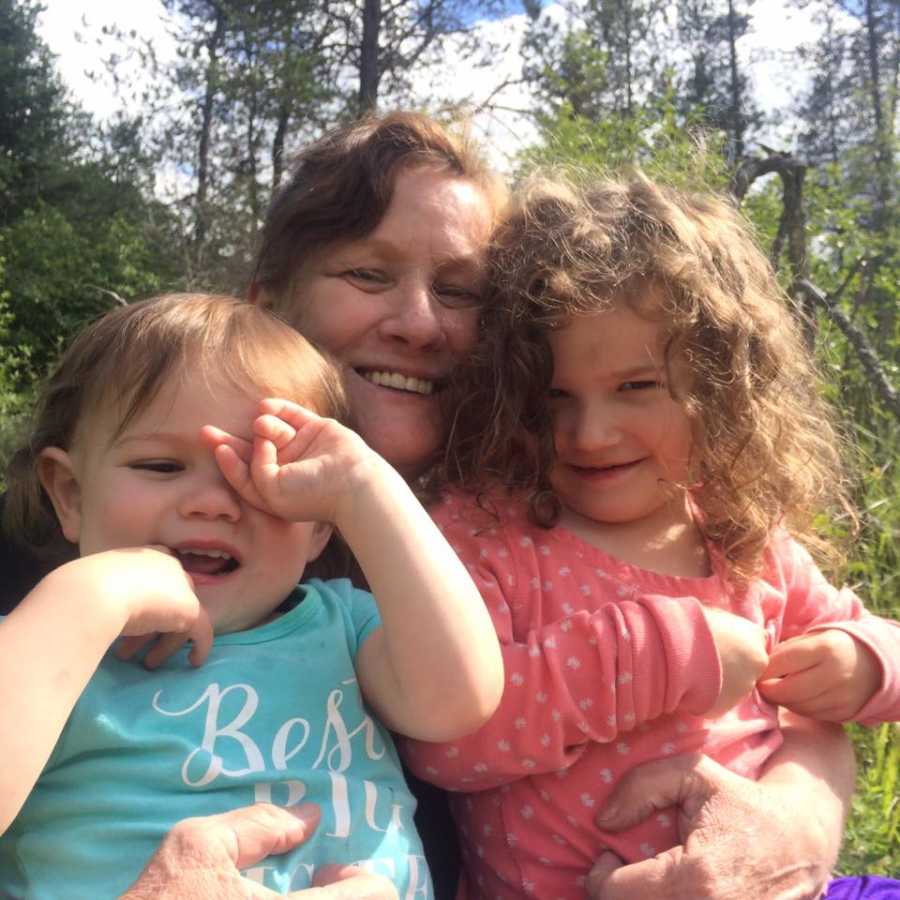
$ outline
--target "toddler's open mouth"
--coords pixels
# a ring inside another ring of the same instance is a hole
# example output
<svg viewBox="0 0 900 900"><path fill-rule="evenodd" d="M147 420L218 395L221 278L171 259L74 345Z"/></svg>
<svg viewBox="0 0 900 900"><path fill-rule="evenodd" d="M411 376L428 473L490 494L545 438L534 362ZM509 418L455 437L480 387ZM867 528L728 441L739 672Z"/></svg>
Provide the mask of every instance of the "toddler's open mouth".
<svg viewBox="0 0 900 900"><path fill-rule="evenodd" d="M192 575L220 576L229 574L237 569L241 565L236 559L225 551L214 549L207 550L196 548L189 549L173 550L185 571Z"/></svg>

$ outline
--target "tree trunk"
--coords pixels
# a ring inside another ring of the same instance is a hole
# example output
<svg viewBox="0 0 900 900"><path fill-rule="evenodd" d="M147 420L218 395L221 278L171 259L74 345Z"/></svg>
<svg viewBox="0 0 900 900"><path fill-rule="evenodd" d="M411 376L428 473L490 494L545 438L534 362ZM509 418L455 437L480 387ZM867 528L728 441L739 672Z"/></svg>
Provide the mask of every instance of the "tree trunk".
<svg viewBox="0 0 900 900"><path fill-rule="evenodd" d="M274 194L280 185L284 166L284 148L289 120L289 110L286 102L282 101L279 107L275 131L272 143L271 157L272 165L272 193Z"/></svg>
<svg viewBox="0 0 900 900"><path fill-rule="evenodd" d="M753 182L764 175L777 173L781 179L783 190L782 211L777 234L770 253L773 268L778 269L785 242L787 243L787 256L791 277L791 294L802 316L802 324L808 345L812 347L815 337L814 299L807 293L797 287L808 279L808 267L806 227L803 193L806 165L788 154L772 153L765 159L746 159L740 163L733 176L730 189L733 197L740 204Z"/></svg>
<svg viewBox="0 0 900 900"><path fill-rule="evenodd" d="M208 60L205 76L205 91L201 111L201 125L199 139L198 157L195 230L195 242L200 246L205 239L208 228L206 203L208 199L209 181L209 155L213 105L218 86L218 52L225 33L225 16L222 8L217 6L215 28L207 43Z"/></svg>
<svg viewBox="0 0 900 900"><path fill-rule="evenodd" d="M736 162L744 156L743 126L741 111L741 94L736 47L736 29L734 5L734 0L728 0L728 26L731 108L730 115L733 132L733 158Z"/></svg>
<svg viewBox="0 0 900 900"><path fill-rule="evenodd" d="M376 109L379 79L379 34L381 22L381 0L364 0L363 17L363 28L360 59L359 107L361 112L372 112Z"/></svg>
<svg viewBox="0 0 900 900"><path fill-rule="evenodd" d="M877 202L875 212L875 231L886 230L889 214L893 160L891 131L887 127L881 87L880 54L880 36L874 7L876 0L865 0L865 18L867 58L869 73L869 91L875 125L875 159Z"/></svg>

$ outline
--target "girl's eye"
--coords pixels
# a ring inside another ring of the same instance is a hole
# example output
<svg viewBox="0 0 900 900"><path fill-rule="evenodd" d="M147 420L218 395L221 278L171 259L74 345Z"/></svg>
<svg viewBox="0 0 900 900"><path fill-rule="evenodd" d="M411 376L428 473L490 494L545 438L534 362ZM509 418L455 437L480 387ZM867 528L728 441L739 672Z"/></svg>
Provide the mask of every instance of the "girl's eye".
<svg viewBox="0 0 900 900"><path fill-rule="evenodd" d="M564 398L568 396L567 392L565 390L558 388L552 387L548 390L547 395L548 399L552 400Z"/></svg>
<svg viewBox="0 0 900 900"><path fill-rule="evenodd" d="M663 383L655 380L636 380L625 382L621 384L619 390L624 391L637 391L655 389L660 389L664 387Z"/></svg>
<svg viewBox="0 0 900 900"><path fill-rule="evenodd" d="M147 460L130 463L129 468L140 471L147 471L160 474L173 474L182 471L184 467L181 463L171 460Z"/></svg>
<svg viewBox="0 0 900 900"><path fill-rule="evenodd" d="M482 299L479 291L463 286L447 284L435 284L432 290L437 300L444 306L450 308L467 308L479 305Z"/></svg>

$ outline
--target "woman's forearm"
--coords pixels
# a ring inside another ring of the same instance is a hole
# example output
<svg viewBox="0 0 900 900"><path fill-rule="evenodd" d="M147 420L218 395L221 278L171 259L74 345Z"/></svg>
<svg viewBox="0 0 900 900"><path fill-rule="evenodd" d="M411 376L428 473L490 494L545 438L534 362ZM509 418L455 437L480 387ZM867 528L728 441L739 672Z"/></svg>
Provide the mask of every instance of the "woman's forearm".
<svg viewBox="0 0 900 900"><path fill-rule="evenodd" d="M851 742L841 726L809 720L782 709L780 717L784 738L784 744L769 760L759 780L768 787L796 790L805 813L815 818L823 844L823 852L827 852L832 860L836 859L855 784L856 764Z"/></svg>

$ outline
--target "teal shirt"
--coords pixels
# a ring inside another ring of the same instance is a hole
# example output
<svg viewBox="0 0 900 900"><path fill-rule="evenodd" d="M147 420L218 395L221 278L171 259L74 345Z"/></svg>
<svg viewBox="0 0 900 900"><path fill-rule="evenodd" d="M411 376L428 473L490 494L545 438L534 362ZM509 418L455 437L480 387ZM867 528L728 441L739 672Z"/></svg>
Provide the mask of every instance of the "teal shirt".
<svg viewBox="0 0 900 900"><path fill-rule="evenodd" d="M244 875L280 893L308 887L318 864L358 862L395 881L400 897L433 897L421 844L413 824L415 803L405 783L392 739L364 708L353 665L358 648L380 622L372 596L345 581L311 581L298 587L290 599L298 601L289 612L255 629L216 637L208 662L196 670L188 665L185 650L154 672L107 655L77 703L46 768L13 825L0 840L0 896L97 900L116 897L134 881L171 826L183 818L219 813L262 800L285 806L308 800L320 805L323 819L311 840L287 854L267 859Z"/></svg>

